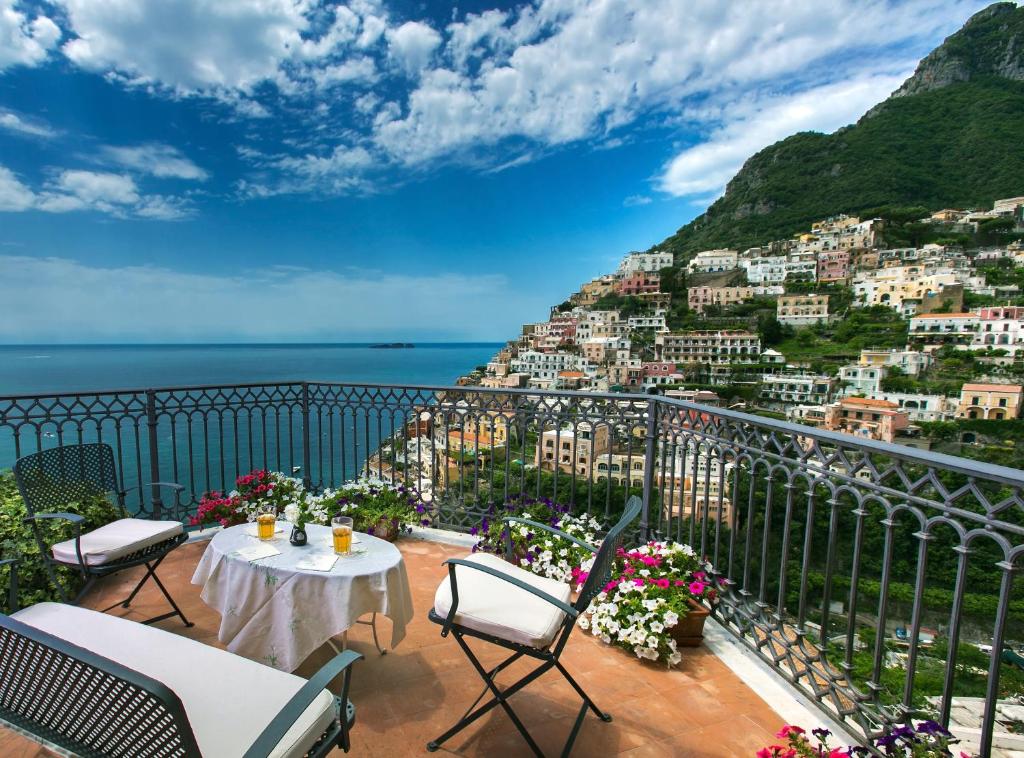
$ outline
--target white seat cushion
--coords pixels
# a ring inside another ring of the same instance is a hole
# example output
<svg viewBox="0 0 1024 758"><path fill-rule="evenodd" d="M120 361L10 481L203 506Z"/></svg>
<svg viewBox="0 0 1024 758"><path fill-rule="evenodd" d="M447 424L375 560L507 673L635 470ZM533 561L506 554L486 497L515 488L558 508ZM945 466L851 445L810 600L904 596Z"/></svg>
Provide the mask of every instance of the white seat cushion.
<svg viewBox="0 0 1024 758"><path fill-rule="evenodd" d="M160 629L79 607L54 603L41 603L12 614L16 619L160 681L178 695L184 706L202 755L211 758L240 758L288 701L306 682L301 678ZM304 712L271 754L275 758L281 758L304 755L334 720L336 709L334 696L324 690Z"/></svg>
<svg viewBox="0 0 1024 758"><path fill-rule="evenodd" d="M182 533L183 529L180 522L128 518L115 521L98 528L81 536L82 555L87 565L101 565L113 561L150 546L172 538ZM78 564L79 560L76 550L75 540L71 539L54 545L52 551L54 558L65 563Z"/></svg>
<svg viewBox="0 0 1024 758"><path fill-rule="evenodd" d="M564 622L565 613L550 603L518 587L480 571L460 566L455 566L459 600L455 620L456 624L509 641L538 648L544 648L550 643ZM568 602L571 592L568 584L534 574L515 566L492 554L477 553L467 557L467 561L490 567L540 589L561 601ZM447 618L452 602L450 581L447 576L436 591L434 610L437 615Z"/></svg>

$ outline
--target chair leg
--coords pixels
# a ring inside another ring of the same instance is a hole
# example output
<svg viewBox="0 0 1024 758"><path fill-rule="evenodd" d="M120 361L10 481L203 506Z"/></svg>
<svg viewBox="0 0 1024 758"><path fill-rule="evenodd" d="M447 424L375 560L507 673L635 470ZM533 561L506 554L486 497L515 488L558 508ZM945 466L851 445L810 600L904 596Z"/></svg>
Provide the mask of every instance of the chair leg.
<svg viewBox="0 0 1024 758"><path fill-rule="evenodd" d="M130 594L125 600L114 605L120 605L125 608L129 608L131 603L148 580L153 576L155 576L154 572L156 567L159 563L159 561L152 568L148 563L144 564L147 569L142 579L137 584Z"/></svg>
<svg viewBox="0 0 1024 758"><path fill-rule="evenodd" d="M599 719L605 722L612 722L612 716L605 712L601 711L587 694L568 672L560 662L556 660L555 665L569 683L583 700L585 707L589 707Z"/></svg>
<svg viewBox="0 0 1024 758"><path fill-rule="evenodd" d="M68 604L68 597L67 590L61 581L59 581L53 563L47 558L47 554L43 552L43 561L44 567L49 579L56 589L60 598L62 603ZM76 604L86 589L92 585L87 581L85 587L78 594L72 604Z"/></svg>
<svg viewBox="0 0 1024 758"><path fill-rule="evenodd" d="M522 722L507 701L514 694L546 672L554 665L554 661L546 661L531 672L504 690L499 689L492 678L501 670L523 654L518 652L489 672L481 664L458 631L453 631L453 635L493 696L489 701L468 713L447 731L427 744L427 751L434 752L443 743L498 705L501 706L536 756L543 758L543 753L528 732Z"/></svg>
<svg viewBox="0 0 1024 758"><path fill-rule="evenodd" d="M85 583L80 591L76 595L74 599L71 603L73 605L78 605L81 600L88 592L96 582L96 576L88 575ZM58 591L61 596L62 602L67 603L67 597L62 587L58 584Z"/></svg>
<svg viewBox="0 0 1024 758"><path fill-rule="evenodd" d="M126 599L117 602L101 611L107 612L119 606L127 609L148 580L152 578L155 583L173 609L173 611L153 617L140 623L147 624L152 624L178 615L186 627L191 627L195 625L187 619L175 602L157 575L156 570L166 556L166 553L151 563L145 563L146 571L144 575ZM96 579L91 578L86 588Z"/></svg>
<svg viewBox="0 0 1024 758"><path fill-rule="evenodd" d="M177 605L155 572L151 568L152 578L174 610L173 613L164 614L162 617L156 617L148 621L143 622L148 624L156 621L175 616L179 616L186 627L191 627L195 624L188 620Z"/></svg>

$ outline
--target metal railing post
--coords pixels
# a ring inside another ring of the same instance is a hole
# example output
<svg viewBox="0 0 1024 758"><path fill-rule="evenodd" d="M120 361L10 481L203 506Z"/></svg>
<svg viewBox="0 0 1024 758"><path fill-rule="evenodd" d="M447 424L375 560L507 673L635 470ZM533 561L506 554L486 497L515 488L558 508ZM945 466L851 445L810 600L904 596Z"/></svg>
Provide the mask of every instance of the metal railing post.
<svg viewBox="0 0 1024 758"><path fill-rule="evenodd" d="M302 385L301 414L303 451L302 452L303 482L304 486L307 490L312 489L311 468L309 400L309 383L303 380Z"/></svg>
<svg viewBox="0 0 1024 758"><path fill-rule="evenodd" d="M654 472L656 457L658 399L652 395L648 401L645 446L644 480L642 498L642 507L640 519L641 538L645 541L650 538L650 508L655 479Z"/></svg>
<svg viewBox="0 0 1024 758"><path fill-rule="evenodd" d="M146 399L146 413L148 433L149 458L150 468L150 478L153 483L161 480L157 429L158 423L156 408L156 390L149 389L145 391ZM154 520L159 520L162 515L163 505L159 486L154 484L151 488L152 512Z"/></svg>

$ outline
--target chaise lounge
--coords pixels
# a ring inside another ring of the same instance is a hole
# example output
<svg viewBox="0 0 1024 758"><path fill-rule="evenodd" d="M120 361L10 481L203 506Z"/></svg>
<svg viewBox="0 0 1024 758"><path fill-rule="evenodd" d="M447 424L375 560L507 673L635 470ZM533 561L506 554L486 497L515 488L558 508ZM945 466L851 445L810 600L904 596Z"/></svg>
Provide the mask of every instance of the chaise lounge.
<svg viewBox="0 0 1024 758"><path fill-rule="evenodd" d="M325 755L338 746L347 752L356 709L348 700L352 664L363 656L344 650L325 665L309 681L183 637L149 626L84 608L57 603L42 603L0 617L0 719L27 736L77 754L100 756L140 756L190 758L287 758ZM16 609L16 575L14 558L0 562L11 567L10 608ZM340 675L344 675L340 697L326 689Z"/></svg>

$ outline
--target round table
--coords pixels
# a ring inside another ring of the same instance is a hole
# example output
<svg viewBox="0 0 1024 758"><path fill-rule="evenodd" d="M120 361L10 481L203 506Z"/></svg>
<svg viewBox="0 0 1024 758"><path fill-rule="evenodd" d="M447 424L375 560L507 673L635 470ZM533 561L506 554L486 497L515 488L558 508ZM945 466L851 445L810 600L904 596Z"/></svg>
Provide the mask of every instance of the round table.
<svg viewBox="0 0 1024 758"><path fill-rule="evenodd" d="M201 599L222 615L218 638L232 652L285 671L294 671L309 655L332 638L347 631L363 614L380 613L392 620L392 648L402 640L413 612L409 582L402 555L393 544L366 534L356 533L351 556L340 556L330 571L300 569L295 564L314 554L333 555L331 531L327 526L307 525L308 544L299 548L289 543L290 525L278 523L285 528L268 542L281 554L250 561L239 555L238 550L260 544L255 535L255 524L244 524L220 531L212 538L191 580L202 587Z"/></svg>

